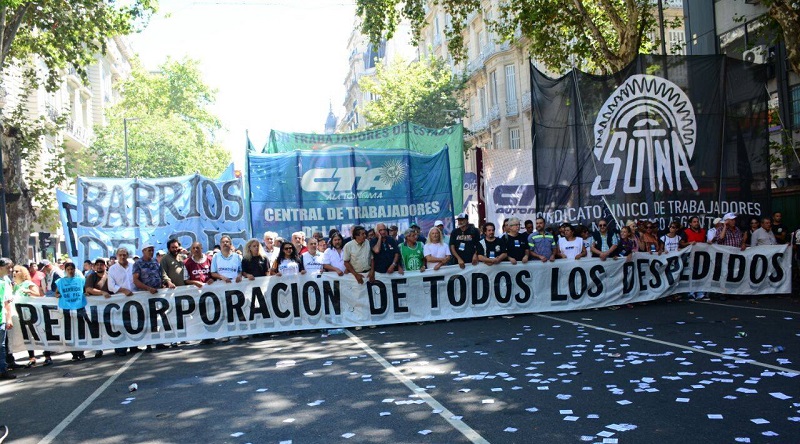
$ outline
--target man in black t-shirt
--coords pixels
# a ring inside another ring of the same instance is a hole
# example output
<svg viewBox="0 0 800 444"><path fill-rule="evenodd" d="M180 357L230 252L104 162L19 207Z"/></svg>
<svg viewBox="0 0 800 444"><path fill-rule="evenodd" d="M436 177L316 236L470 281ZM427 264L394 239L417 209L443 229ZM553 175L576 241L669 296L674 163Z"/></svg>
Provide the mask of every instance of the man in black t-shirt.
<svg viewBox="0 0 800 444"><path fill-rule="evenodd" d="M483 227L484 237L485 238L479 241L478 257L479 261L487 265L493 265L501 262L505 260L507 256L506 251L506 244L503 238L499 238L495 237L495 225L489 221Z"/></svg>
<svg viewBox="0 0 800 444"><path fill-rule="evenodd" d="M520 261L523 263L527 263L529 259L529 249L527 239L527 235L520 233L520 220L515 217L509 218L508 231L505 236L505 240L507 255L507 260L514 264Z"/></svg>
<svg viewBox="0 0 800 444"><path fill-rule="evenodd" d="M376 226L376 238L369 240L372 251L372 271L379 273L386 273L390 274L396 271L402 272L399 262L399 253L400 251L396 242L390 235L386 225L380 222Z"/></svg>
<svg viewBox="0 0 800 444"><path fill-rule="evenodd" d="M452 231L450 238L450 247L451 253L456 263L463 269L467 261L476 266L478 262L478 243L480 239L480 231L468 222L468 217L466 213L461 213L456 216L457 224L457 228Z"/></svg>

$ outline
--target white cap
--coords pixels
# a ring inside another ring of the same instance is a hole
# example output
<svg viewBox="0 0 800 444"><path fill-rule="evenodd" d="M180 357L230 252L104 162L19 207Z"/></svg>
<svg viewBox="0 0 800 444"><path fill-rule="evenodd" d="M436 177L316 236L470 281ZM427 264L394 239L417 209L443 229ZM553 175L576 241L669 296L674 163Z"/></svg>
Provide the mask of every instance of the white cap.
<svg viewBox="0 0 800 444"><path fill-rule="evenodd" d="M145 242L141 249L143 251L148 248L154 248L154 247L153 243L147 242Z"/></svg>
<svg viewBox="0 0 800 444"><path fill-rule="evenodd" d="M724 222L728 220L732 220L736 219L736 215L733 213L727 213L723 216L722 221Z"/></svg>
<svg viewBox="0 0 800 444"><path fill-rule="evenodd" d="M437 220L434 222L434 226L438 226L442 225L442 226L444 225L443 221L439 220Z"/></svg>
<svg viewBox="0 0 800 444"><path fill-rule="evenodd" d="M722 223L722 219L718 217L713 220L713 225L718 225L716 224Z"/></svg>

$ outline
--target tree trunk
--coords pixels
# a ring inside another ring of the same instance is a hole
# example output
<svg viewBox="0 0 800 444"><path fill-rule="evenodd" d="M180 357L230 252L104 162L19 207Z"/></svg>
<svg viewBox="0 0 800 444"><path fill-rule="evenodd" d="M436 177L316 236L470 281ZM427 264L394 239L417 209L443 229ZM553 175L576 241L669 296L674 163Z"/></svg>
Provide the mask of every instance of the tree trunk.
<svg viewBox="0 0 800 444"><path fill-rule="evenodd" d="M775 1L770 7L769 14L781 27L787 54L787 58L792 70L800 75L800 15L788 1Z"/></svg>
<svg viewBox="0 0 800 444"><path fill-rule="evenodd" d="M3 170L5 182L6 198L6 212L8 224L10 252L10 258L16 263L26 263L28 259L27 252L31 229L36 216L35 209L32 202L32 194L28 188L26 183L20 155L21 150L17 138L7 137L8 131L4 131L2 148L3 152Z"/></svg>

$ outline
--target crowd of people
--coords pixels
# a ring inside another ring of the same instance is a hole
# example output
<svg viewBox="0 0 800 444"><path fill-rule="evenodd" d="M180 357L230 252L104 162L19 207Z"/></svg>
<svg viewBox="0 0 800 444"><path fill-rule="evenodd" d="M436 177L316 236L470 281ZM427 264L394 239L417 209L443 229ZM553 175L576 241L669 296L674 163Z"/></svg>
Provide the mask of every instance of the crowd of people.
<svg viewBox="0 0 800 444"><path fill-rule="evenodd" d="M112 257L85 261L80 270L73 262L54 264L47 260L17 266L7 258L0 258L0 303L4 328L0 328L0 354L5 354L6 360L0 362L0 379L10 379L16 376L8 370L37 365L36 353L30 349L28 364L18 364L7 350L6 330L13 328L11 305L16 299L49 296L58 298L58 307L64 309L82 309L87 305L89 296L109 298L113 294L131 295L139 290L155 294L160 289L191 285L199 288L268 276L288 276L310 273L352 274L359 284L374 280L376 275L420 271L452 265L462 268L479 264L492 265L504 262L515 264L533 261L578 260L585 257L595 257L602 260L625 258L636 252L655 254L675 251L697 243L711 243L744 249L754 246L793 243L796 251L800 242L800 229L792 235L783 227L781 213L775 212L773 216L750 220L747 230L739 228L736 215L730 212L715 220L709 229L702 228L699 217L690 217L687 228L673 221L663 231L652 221L631 221L616 230L608 220L600 219L594 223L596 230L580 225L563 224L548 227L542 218L522 222L517 217L506 218L498 234L495 224L488 222L478 228L469 223L467 213L457 214L455 228L447 235L440 219L424 236L419 225L413 224L400 235L397 226L378 223L371 229L355 224L346 238L334 228L325 238L319 231L307 240L304 232L294 232L286 241L275 232L264 232L263 240L251 239L240 249L234 249L232 238L224 234L211 251L205 251L201 242L194 242L187 251L176 238L167 241L167 251L156 251L153 244L141 246L141 256L131 254L126 248L119 248ZM701 291L684 295L689 299L708 300L709 296ZM114 349L117 356L141 351L138 347ZM44 352L42 365L47 366L53 363L50 352ZM86 359L84 351L72 352L72 359L78 361ZM95 358L103 357L103 351L95 351ZM159 344L155 349L168 348L167 344Z"/></svg>

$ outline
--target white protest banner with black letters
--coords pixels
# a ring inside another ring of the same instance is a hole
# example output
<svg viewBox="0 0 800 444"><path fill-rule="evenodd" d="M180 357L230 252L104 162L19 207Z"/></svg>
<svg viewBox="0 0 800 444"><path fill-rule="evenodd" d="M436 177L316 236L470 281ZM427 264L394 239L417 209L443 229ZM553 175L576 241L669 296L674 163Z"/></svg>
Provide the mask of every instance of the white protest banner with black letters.
<svg viewBox="0 0 800 444"><path fill-rule="evenodd" d="M15 328L11 330L13 350L89 350L273 332L403 323L489 316L585 309L652 300L686 291L703 291L745 295L781 294L791 292L791 256L786 246L757 247L742 251L732 247L696 245L677 252L662 255L639 253L627 259L607 260L592 258L574 261L536 262L460 268L456 266L405 274L379 275L374 283L358 284L352 276L339 277L331 274L260 278L235 284L216 283L199 289L191 286L159 291L156 295L140 292L131 297L115 295L108 299L93 297L84 310L59 310L55 298L21 298L15 302Z"/></svg>

